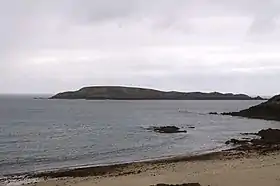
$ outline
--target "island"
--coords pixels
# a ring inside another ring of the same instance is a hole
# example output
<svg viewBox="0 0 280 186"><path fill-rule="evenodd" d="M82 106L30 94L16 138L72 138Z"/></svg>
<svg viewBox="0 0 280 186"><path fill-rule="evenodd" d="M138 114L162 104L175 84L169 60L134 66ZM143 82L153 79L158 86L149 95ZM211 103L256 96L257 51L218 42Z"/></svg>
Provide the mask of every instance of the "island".
<svg viewBox="0 0 280 186"><path fill-rule="evenodd" d="M258 105L236 112L222 113L222 115L240 116L243 117L259 119L272 120L280 121L280 95L276 95L267 101Z"/></svg>
<svg viewBox="0 0 280 186"><path fill-rule="evenodd" d="M85 87L80 89L76 91L72 91L62 92L50 97L50 99L75 99L98 100L108 100L106 99L113 100L264 100L260 97L251 97L247 95L243 94L239 94L225 93L225 94L217 92L206 93L200 92L188 92L166 91L161 91L153 89L143 88L130 87L116 86L94 86L90 87Z"/></svg>

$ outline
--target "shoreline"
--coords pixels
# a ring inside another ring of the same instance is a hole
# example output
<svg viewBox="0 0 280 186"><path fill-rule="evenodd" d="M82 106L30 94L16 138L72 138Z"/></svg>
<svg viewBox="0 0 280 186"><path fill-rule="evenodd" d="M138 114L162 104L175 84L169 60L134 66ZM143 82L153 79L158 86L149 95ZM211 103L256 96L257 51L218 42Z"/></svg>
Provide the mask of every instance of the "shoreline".
<svg viewBox="0 0 280 186"><path fill-rule="evenodd" d="M189 157L179 157L163 160L157 160L150 162L133 163L122 165L117 165L100 168L92 168L80 170L74 170L70 172L62 174L53 173L48 175L41 175L42 177L33 178L33 182L26 182L25 185L32 186L90 186L94 185L99 186L149 186L162 183L171 184L198 183L202 186L234 186L238 185L255 186L261 186L265 185L272 186L280 184L280 155L279 151L262 154L252 152L247 154L232 149L227 151L214 152L202 155ZM14 184L6 184L11 186Z"/></svg>
<svg viewBox="0 0 280 186"><path fill-rule="evenodd" d="M42 171L24 172L20 173L1 175L8 180L10 178L15 178L16 180L29 179L41 179L69 177L78 177L101 176L118 176L139 173L138 169L151 166L169 164L181 162L192 162L199 161L216 160L237 159L246 157L247 158L260 155L259 149L250 148L245 150L248 152L244 152L244 145L230 145L232 146L227 148L216 150L209 150L203 153L192 155L177 155L153 158L151 159L135 161L124 163L120 163L100 165L86 165L78 167L68 168L58 168L50 170ZM270 152L268 151L267 153L278 151L278 149Z"/></svg>
<svg viewBox="0 0 280 186"><path fill-rule="evenodd" d="M166 157L160 157L146 160L134 161L126 163L121 163L104 165L90 166L86 166L74 168L59 168L51 170L43 171L36 171L2 175L0 178L0 186L14 186L30 184L39 183L45 180L59 179L68 178L75 178L98 177L108 177L123 176L137 174L144 172L143 169L146 171L153 169L154 166L158 167L174 163L183 162L188 162L203 161L210 160L221 159L232 150L235 148L230 148L225 150L212 151L194 155L177 155Z"/></svg>
<svg viewBox="0 0 280 186"><path fill-rule="evenodd" d="M73 168L59 168L51 170L34 172L29 172L3 175L4 178L17 178L30 179L50 178L73 177L77 177L100 176L114 176L131 174L138 173L138 171L134 169L146 167L156 165L160 165L174 163L183 162L204 161L209 160L228 159L243 158L239 155L244 155L236 150L237 147L232 147L224 150L212 151L208 152L194 155L177 155L166 157L160 157L146 160L134 161L126 163L120 163L104 165L98 165L88 166L86 165L81 167ZM251 156L251 154L247 156Z"/></svg>
<svg viewBox="0 0 280 186"><path fill-rule="evenodd" d="M56 167L43 170L25 171L13 173L4 174L0 175L0 184L1 182L1 178L17 178L15 177L24 178L30 178L47 177L51 177L55 178L55 176L51 176L52 174L55 175L56 173L71 172L89 170L91 169L96 170L107 169L121 167L127 167L131 165L142 165L162 163L168 163L180 161L190 161L194 159L199 159L202 157L207 156L211 156L214 154L219 153L230 150L234 148L236 148L231 145L226 145L219 147L205 150L201 151L198 151L186 154L187 153L181 153L170 155L165 155L157 157L145 158L137 160L134 160L126 162L106 163L98 164L94 164L88 163L90 164L75 165L64 167Z"/></svg>
<svg viewBox="0 0 280 186"><path fill-rule="evenodd" d="M50 186L49 182L53 183L60 182L62 180L73 180L89 179L94 180L98 179L105 180L121 177L133 177L137 175L145 174L147 172L151 172L158 170L168 173L170 172L170 166L173 167L191 164L195 164L199 170L203 172L204 168L202 165L206 164L211 167L213 166L217 170L217 164L223 164L234 163L241 161L258 161L263 158L271 158L271 160L267 161L267 165L276 167L280 169L280 129L266 129L254 134L260 136L260 138L247 139L240 140L236 139L232 139L226 142L226 144L232 144L232 148L224 150L210 152L191 156L181 155L164 158L159 158L145 161L99 166L93 166L69 169L61 169L50 171L28 173L23 176L23 174L19 175L7 175L6 180L4 180L4 185L16 185L12 183L23 181L24 184L34 184L31 186L38 186L35 184L48 183L46 186ZM24 178L13 181L9 180L8 176L12 178L20 177ZM183 169L179 169L179 173L187 171ZM262 161L257 163L260 164L264 162ZM231 167L230 169L226 171L232 171ZM149 176L147 177L150 179L153 177ZM55 186L60 186L60 184L56 184ZM280 171L279 174L279 182L280 180ZM274 163L270 164L272 160ZM248 166L252 166L250 163ZM34 181L27 181L32 180Z"/></svg>

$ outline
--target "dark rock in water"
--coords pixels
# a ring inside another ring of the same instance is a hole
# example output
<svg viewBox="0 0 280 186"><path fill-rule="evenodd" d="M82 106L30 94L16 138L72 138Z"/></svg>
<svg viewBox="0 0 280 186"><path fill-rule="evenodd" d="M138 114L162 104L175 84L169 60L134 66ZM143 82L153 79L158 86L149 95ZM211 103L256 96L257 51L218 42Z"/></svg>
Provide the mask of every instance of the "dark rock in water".
<svg viewBox="0 0 280 186"><path fill-rule="evenodd" d="M231 115L232 117L232 113L235 113L233 112L223 112L219 114L224 115Z"/></svg>
<svg viewBox="0 0 280 186"><path fill-rule="evenodd" d="M274 129L268 128L270 129L265 129L261 130L257 133L244 133L247 134L252 134L262 137L259 139L254 139L246 138L243 140L236 139L232 139L227 141L226 144L242 144L250 142L251 143L260 143L258 142L264 143L268 143L272 142L276 143L280 143L280 129Z"/></svg>
<svg viewBox="0 0 280 186"><path fill-rule="evenodd" d="M151 129L156 132L161 133L185 133L188 131L184 130L179 130L181 129L175 126L161 126L159 127L152 127Z"/></svg>
<svg viewBox="0 0 280 186"><path fill-rule="evenodd" d="M160 183L162 184L152 185L150 186L201 186L201 184L197 183L190 183L176 184L166 184Z"/></svg>
<svg viewBox="0 0 280 186"><path fill-rule="evenodd" d="M218 113L216 112L211 112L208 114L213 115L218 115Z"/></svg>
<svg viewBox="0 0 280 186"><path fill-rule="evenodd" d="M258 105L251 107L247 109L236 112L222 113L222 115L240 116L243 117L259 119L272 120L280 121L280 95L278 95L273 97L267 101Z"/></svg>
<svg viewBox="0 0 280 186"><path fill-rule="evenodd" d="M238 145L245 144L249 142L248 140L241 140L235 139L231 139L227 141L224 143L228 145L229 144Z"/></svg>
<svg viewBox="0 0 280 186"><path fill-rule="evenodd" d="M280 130L278 129L264 129L255 134L261 137L258 139L243 139L245 140L233 139L229 140L225 143L228 144L239 145L239 147L237 148L235 148L235 150L244 151L254 151L263 153L276 151L280 150Z"/></svg>
<svg viewBox="0 0 280 186"><path fill-rule="evenodd" d="M259 131L257 134L258 135L262 138L260 139L267 141L280 142L280 130L278 129L273 129L269 128L269 129Z"/></svg>
<svg viewBox="0 0 280 186"><path fill-rule="evenodd" d="M250 140L252 138L244 137L241 139L246 140Z"/></svg>
<svg viewBox="0 0 280 186"><path fill-rule="evenodd" d="M257 135L257 133L239 133L242 135L247 135L245 136L252 135Z"/></svg>

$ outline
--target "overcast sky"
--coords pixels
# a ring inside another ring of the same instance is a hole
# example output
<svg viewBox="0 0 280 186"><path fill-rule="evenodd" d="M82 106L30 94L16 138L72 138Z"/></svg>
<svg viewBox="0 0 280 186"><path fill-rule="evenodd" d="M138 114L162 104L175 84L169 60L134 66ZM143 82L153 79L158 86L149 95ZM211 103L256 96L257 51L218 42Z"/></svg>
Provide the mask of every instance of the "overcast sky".
<svg viewBox="0 0 280 186"><path fill-rule="evenodd" d="M271 95L280 93L279 83L280 77L280 1L273 0L144 0L0 0L0 93L54 93L67 90L72 90L91 85L119 85L149 87L164 90L195 91L215 91L241 93L246 93L252 95Z"/></svg>

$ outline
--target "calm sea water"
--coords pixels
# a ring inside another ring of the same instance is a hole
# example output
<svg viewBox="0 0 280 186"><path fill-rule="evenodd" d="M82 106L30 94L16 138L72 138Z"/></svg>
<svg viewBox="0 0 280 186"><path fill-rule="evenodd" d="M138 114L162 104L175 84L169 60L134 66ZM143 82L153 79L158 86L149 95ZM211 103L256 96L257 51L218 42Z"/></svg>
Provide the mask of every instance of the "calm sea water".
<svg viewBox="0 0 280 186"><path fill-rule="evenodd" d="M264 128L280 128L280 122L247 119L227 116L208 115L207 112L223 112L240 110L260 103L260 101L111 101L61 100L33 99L29 97L0 97L0 175L74 167L128 162L182 154L191 155L217 149L224 148L224 141L232 137L239 136L241 132L254 132ZM150 126L160 126L162 125L176 125L189 131L185 134L158 134L145 129ZM195 129L189 129L188 126L195 126Z"/></svg>

